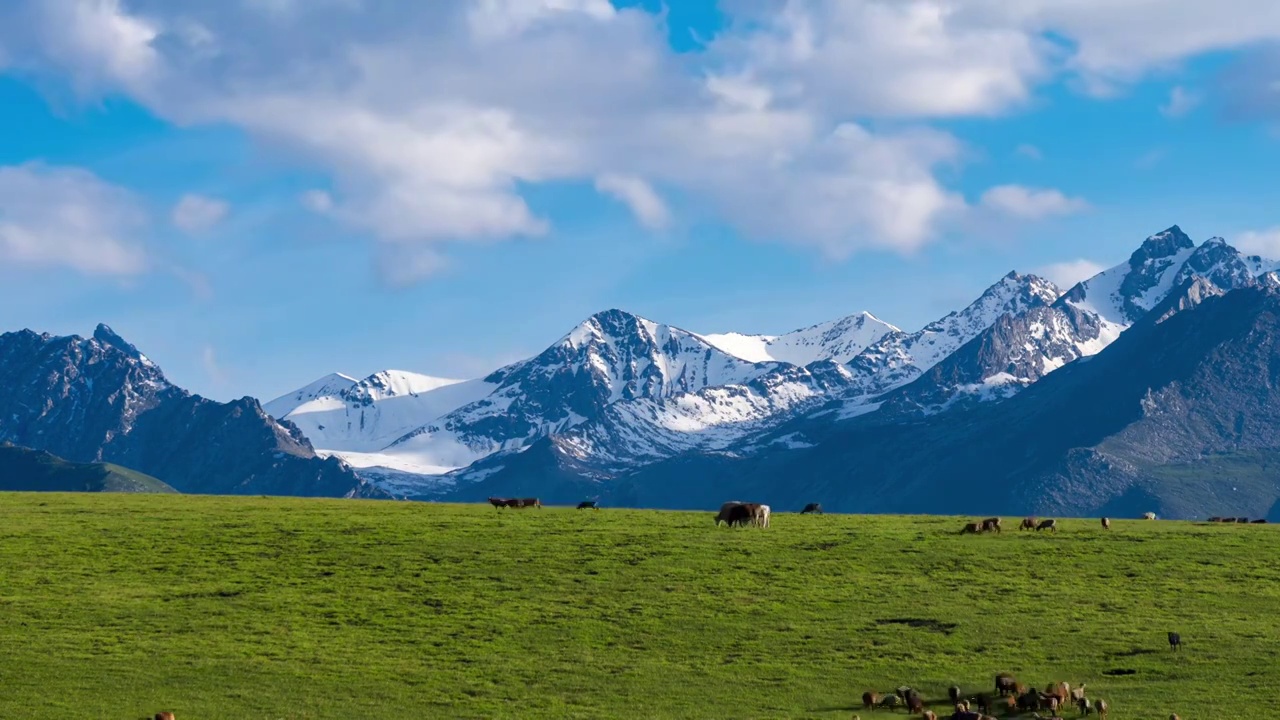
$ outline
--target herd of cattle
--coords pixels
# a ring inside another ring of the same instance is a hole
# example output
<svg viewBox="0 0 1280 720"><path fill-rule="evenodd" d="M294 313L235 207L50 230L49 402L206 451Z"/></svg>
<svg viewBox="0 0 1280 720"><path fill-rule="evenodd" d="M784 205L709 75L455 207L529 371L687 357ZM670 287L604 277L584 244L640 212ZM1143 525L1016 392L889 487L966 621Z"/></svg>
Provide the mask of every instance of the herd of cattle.
<svg viewBox="0 0 1280 720"><path fill-rule="evenodd" d="M921 715L926 720L937 720L948 717L952 720L995 720L994 713L1002 709L1006 714L1031 713L1031 718L1038 720L1053 720L1059 717L1058 712L1070 707L1077 708L1081 717L1095 714L1101 720L1106 720L1110 707L1106 700L1088 698L1084 684L1074 688L1067 682L1049 683L1042 692L1022 684L1011 674L1003 673L996 676L994 692L965 695L957 685L948 690L949 705L955 710L949 716L942 716L932 710L926 709L924 699L918 691L906 686L897 688L895 692L882 695L872 691L865 692L861 698L865 710L893 710L904 708L908 713ZM1053 714L1046 717L1039 714L1042 709ZM1176 714L1170 716L1170 720L1180 720ZM853 720L860 720L856 714Z"/></svg>

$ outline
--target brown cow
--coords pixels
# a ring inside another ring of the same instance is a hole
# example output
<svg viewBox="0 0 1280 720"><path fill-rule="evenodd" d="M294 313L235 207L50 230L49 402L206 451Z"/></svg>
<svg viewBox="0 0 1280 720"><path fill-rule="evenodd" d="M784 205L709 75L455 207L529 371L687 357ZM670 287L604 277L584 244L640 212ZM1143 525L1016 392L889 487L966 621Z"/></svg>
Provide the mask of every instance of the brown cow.
<svg viewBox="0 0 1280 720"><path fill-rule="evenodd" d="M1036 528L1037 532L1046 529L1056 533L1057 526L1056 519L1047 519L1039 523Z"/></svg>
<svg viewBox="0 0 1280 720"><path fill-rule="evenodd" d="M907 710L909 714L923 714L924 710L924 705L922 696L917 692L913 690L906 694Z"/></svg>
<svg viewBox="0 0 1280 720"><path fill-rule="evenodd" d="M984 531L984 529L980 523L975 522L966 524L959 534L966 534L970 533L974 534L978 534Z"/></svg>
<svg viewBox="0 0 1280 720"><path fill-rule="evenodd" d="M871 709L878 703L879 697L877 693L871 691L867 691L862 694L863 705L865 709Z"/></svg>
<svg viewBox="0 0 1280 720"><path fill-rule="evenodd" d="M175 720L175 715L171 712L163 711L155 714L154 720Z"/></svg>
<svg viewBox="0 0 1280 720"><path fill-rule="evenodd" d="M1102 699L1098 699L1095 704L1095 712L1101 720L1106 720L1109 708L1108 703Z"/></svg>
<svg viewBox="0 0 1280 720"><path fill-rule="evenodd" d="M1101 524L1104 529L1109 529L1111 524L1109 518L1105 517L1101 517Z"/></svg>
<svg viewBox="0 0 1280 720"><path fill-rule="evenodd" d="M1035 516L1023 518L1019 527L1020 530L1029 529L1035 529L1039 520Z"/></svg>
<svg viewBox="0 0 1280 720"><path fill-rule="evenodd" d="M755 516L750 507L746 504L740 504L729 507L725 519L726 524L731 527L749 525L755 522Z"/></svg>
<svg viewBox="0 0 1280 720"><path fill-rule="evenodd" d="M984 530L993 530L998 533L1002 531L1001 518L997 517L994 517L983 520Z"/></svg>
<svg viewBox="0 0 1280 720"><path fill-rule="evenodd" d="M1003 673L995 676L995 692L1001 697L1005 697L1015 693L1017 686L1017 681L1015 677L1007 673Z"/></svg>
<svg viewBox="0 0 1280 720"><path fill-rule="evenodd" d="M924 711L922 716L924 720L938 720L936 713L930 710Z"/></svg>
<svg viewBox="0 0 1280 720"><path fill-rule="evenodd" d="M523 508L527 507L542 508L539 498L522 498L515 501L518 503L517 507Z"/></svg>

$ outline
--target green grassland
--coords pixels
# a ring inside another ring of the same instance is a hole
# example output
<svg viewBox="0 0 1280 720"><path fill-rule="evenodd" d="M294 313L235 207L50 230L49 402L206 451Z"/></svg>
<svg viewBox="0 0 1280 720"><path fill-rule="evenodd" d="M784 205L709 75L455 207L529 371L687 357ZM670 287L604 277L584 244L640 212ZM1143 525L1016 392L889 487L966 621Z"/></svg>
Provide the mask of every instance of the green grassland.
<svg viewBox="0 0 1280 720"><path fill-rule="evenodd" d="M805 718L892 717L858 708L861 692L909 684L938 699L952 682L972 691L990 690L994 673L1007 671L1037 685L1064 679L1113 704L1112 718L1271 718L1280 702L1280 527L1116 520L1108 533L1094 521L1066 520L1056 535L1006 529L1002 535L958 535L963 518L776 514L769 530L714 528L711 513L557 509L498 511L490 507L371 501L44 493L0 495L0 718L139 718L167 708L181 720L252 718ZM1180 631L1186 648L1177 656L1167 649L1166 631Z"/></svg>

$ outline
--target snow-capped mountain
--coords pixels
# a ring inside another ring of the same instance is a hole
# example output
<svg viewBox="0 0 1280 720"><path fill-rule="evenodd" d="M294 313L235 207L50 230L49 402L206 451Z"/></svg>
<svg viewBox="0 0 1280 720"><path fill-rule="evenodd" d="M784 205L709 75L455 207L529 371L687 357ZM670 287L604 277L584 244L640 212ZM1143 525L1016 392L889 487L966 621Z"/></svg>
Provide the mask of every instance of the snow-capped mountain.
<svg viewBox="0 0 1280 720"><path fill-rule="evenodd" d="M48 452L74 462L113 462L153 476L184 492L200 493L341 496L377 496L383 494L362 481L342 462L317 458L310 443L294 425L274 421L252 397L221 404L191 394L169 382L158 366L108 327L100 324L91 338L57 337L28 330L0 335L0 440Z"/></svg>
<svg viewBox="0 0 1280 720"><path fill-rule="evenodd" d="M264 404L264 408L272 417L283 419L300 406L320 398L339 395L353 386L359 381L357 379L338 373L334 373L326 376L302 388Z"/></svg>
<svg viewBox="0 0 1280 720"><path fill-rule="evenodd" d="M866 311L833 321L823 323L777 336L731 333L703 335L703 339L720 350L750 362L783 362L798 366L805 366L818 361L829 360L841 364L846 363L888 334L902 332L897 328L879 319Z"/></svg>

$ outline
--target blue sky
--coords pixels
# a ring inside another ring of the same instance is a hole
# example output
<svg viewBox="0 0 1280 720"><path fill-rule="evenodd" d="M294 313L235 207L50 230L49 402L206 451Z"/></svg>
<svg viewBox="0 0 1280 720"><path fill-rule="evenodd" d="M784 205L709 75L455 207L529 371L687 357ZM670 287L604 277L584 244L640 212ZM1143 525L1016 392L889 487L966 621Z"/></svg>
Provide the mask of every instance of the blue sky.
<svg viewBox="0 0 1280 720"><path fill-rule="evenodd" d="M1142 1L1028 0L1015 11L987 1L890 3L871 0L608 2L601 0L480 0L417 5L373 0L230 0L223 4L145 0L21 0L0 9L0 329L86 334L105 321L158 362L175 382L213 398L273 397L333 370L361 376L387 367L455 377L473 376L537 352L596 310L618 307L699 332L782 332L865 309L908 330L966 303L1011 268L1069 280L1122 261L1145 236L1177 222L1197 241L1219 234L1250 251L1280 253L1278 14L1268 1L1226 0L1207 16L1198 2L1172 0L1154 22Z"/></svg>

